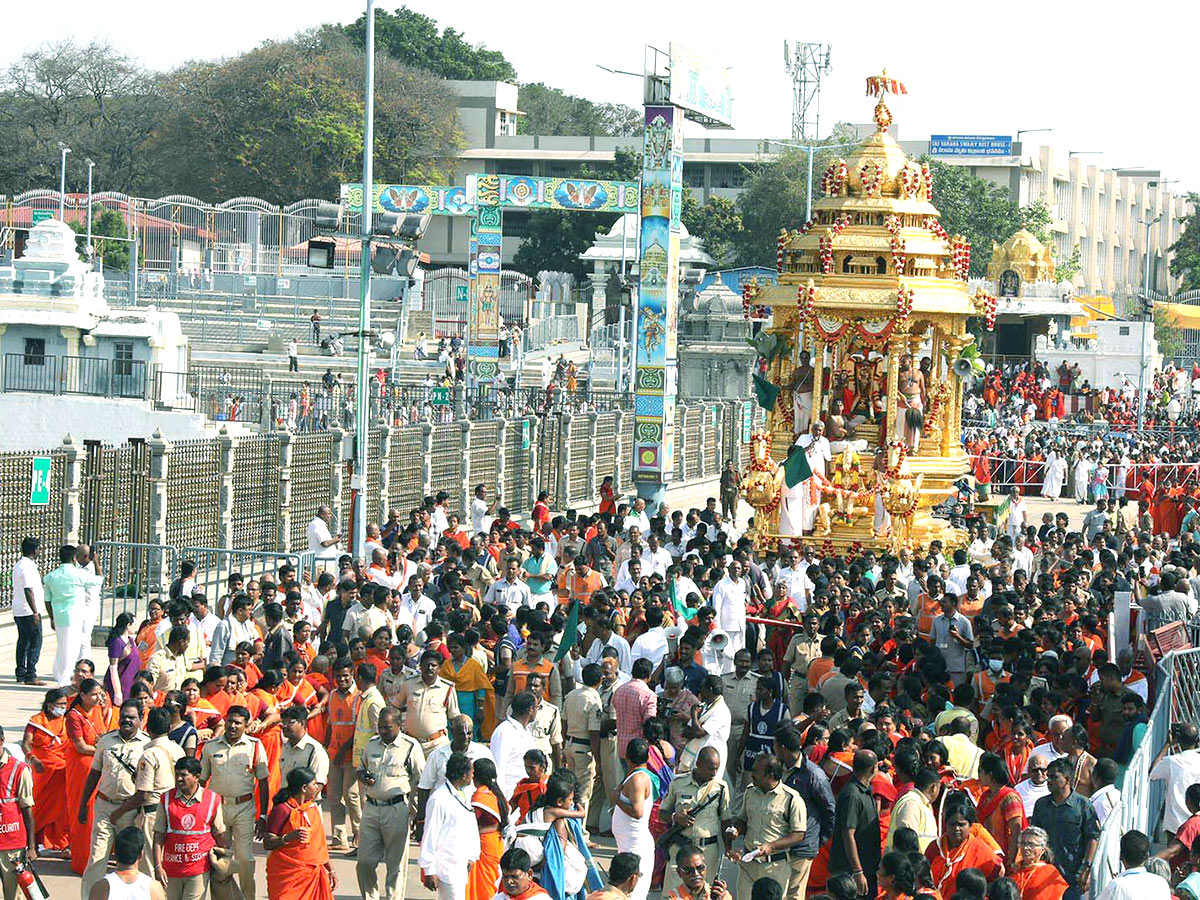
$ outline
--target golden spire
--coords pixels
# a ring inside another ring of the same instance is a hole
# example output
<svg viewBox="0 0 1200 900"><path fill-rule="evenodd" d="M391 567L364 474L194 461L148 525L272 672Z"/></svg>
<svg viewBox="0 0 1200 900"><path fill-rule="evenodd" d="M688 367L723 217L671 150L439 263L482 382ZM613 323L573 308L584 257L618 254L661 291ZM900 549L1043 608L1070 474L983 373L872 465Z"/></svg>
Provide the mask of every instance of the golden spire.
<svg viewBox="0 0 1200 900"><path fill-rule="evenodd" d="M885 67L880 75L866 78L867 96L878 96L879 100L874 111L874 120L880 133L886 131L893 121L890 111L885 103L885 95L889 92L896 95L902 95L907 94L907 89L903 82L889 76Z"/></svg>

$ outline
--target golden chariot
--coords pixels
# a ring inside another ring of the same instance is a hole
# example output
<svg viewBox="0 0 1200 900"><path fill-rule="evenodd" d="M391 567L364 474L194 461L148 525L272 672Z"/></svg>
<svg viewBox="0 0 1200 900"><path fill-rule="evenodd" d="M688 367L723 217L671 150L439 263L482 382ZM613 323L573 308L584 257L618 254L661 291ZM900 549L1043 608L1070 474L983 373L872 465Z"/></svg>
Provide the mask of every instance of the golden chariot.
<svg viewBox="0 0 1200 900"><path fill-rule="evenodd" d="M751 463L742 480L742 494L756 510L751 537L759 551L805 540L840 553L863 547L898 549L940 540L946 548L964 545L965 532L932 515L932 507L945 499L970 466L960 441L963 382L978 366L967 324L972 316L994 325L996 299L984 292L968 293L970 245L963 237L948 235L932 202L932 174L928 166L907 158L888 130L893 118L884 101L887 93L907 93L903 84L885 74L867 79L868 94L879 98L873 114L877 130L844 159L836 159L824 172L811 220L800 229L780 232L777 251L778 284L748 284L743 298L748 307L767 307L773 316L766 338L776 352L768 356L766 379L780 390L762 429L751 436ZM852 407L841 412L850 434L836 443L825 471L789 490L784 483L783 464L795 442L810 430L799 419L827 420L835 400ZM811 525L791 514L797 492L807 492L805 505Z"/></svg>

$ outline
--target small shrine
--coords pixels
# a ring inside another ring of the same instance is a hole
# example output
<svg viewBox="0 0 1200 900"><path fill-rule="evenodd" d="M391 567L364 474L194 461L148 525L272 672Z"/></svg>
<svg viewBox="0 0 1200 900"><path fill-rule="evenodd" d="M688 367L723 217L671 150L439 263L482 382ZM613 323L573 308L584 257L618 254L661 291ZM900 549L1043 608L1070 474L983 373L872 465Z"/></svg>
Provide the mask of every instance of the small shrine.
<svg viewBox="0 0 1200 900"><path fill-rule="evenodd" d="M747 284L744 302L774 314L766 334L768 395L775 394L764 429L751 436L751 465L742 482L743 493L756 511L752 538L761 550L806 538L841 552L860 547L910 548L939 538L945 547L962 545L966 534L930 512L970 468L960 440L963 379L978 370L977 353L966 322L977 315L993 327L997 299L984 291L968 292L970 245L963 237L948 235L931 200L933 183L930 168L908 158L887 131L893 120L885 96L907 93L905 85L885 73L867 79L867 94L879 98L873 114L877 130L844 159L836 159L823 174L812 220L779 236L777 250L778 285ZM788 489L782 463L797 444L806 453L814 476Z"/></svg>
<svg viewBox="0 0 1200 900"><path fill-rule="evenodd" d="M1032 285L1042 282L1054 283L1055 265L1051 247L1043 244L1037 237L1022 227L1002 244L993 243L993 254L987 270L987 279L997 284L999 296L1003 298L1022 296L1022 285Z"/></svg>

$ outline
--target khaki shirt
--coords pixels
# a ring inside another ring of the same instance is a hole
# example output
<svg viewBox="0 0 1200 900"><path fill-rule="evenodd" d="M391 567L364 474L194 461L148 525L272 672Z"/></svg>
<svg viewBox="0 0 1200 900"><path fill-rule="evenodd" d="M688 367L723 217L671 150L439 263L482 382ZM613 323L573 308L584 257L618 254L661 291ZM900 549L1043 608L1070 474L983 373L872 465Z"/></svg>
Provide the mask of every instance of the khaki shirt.
<svg viewBox="0 0 1200 900"><path fill-rule="evenodd" d="M259 779L267 779L269 775L266 752L259 740L252 736L244 734L235 744L230 745L223 735L207 742L201 755L201 782L218 793L227 801L255 792Z"/></svg>
<svg viewBox="0 0 1200 900"><path fill-rule="evenodd" d="M390 704L395 705L403 682L413 674L413 670L405 666L399 674L393 672L390 667L380 674L377 685L385 700Z"/></svg>
<svg viewBox="0 0 1200 900"><path fill-rule="evenodd" d="M537 749L542 750L550 759L552 746L561 746L563 742L561 716L558 708L552 704L543 700L538 707L533 718L528 725L527 729L533 737Z"/></svg>
<svg viewBox="0 0 1200 900"><path fill-rule="evenodd" d="M368 742L377 732L377 722L379 713L386 705L381 693L376 686L372 685L365 691L355 697L352 709L356 710L353 746L353 763L357 765Z"/></svg>
<svg viewBox="0 0 1200 900"><path fill-rule="evenodd" d="M406 678L402 683L394 705L404 710L403 731L421 741L428 741L438 732L445 732L448 728L448 718L459 714L456 690L450 682L437 677L432 685L426 685L421 676L417 674Z"/></svg>
<svg viewBox="0 0 1200 900"><path fill-rule="evenodd" d="M156 804L160 801L162 793L175 786L174 764L185 755L183 749L168 737L164 735L149 741L137 765L137 773L134 779L134 788L146 795L145 805Z"/></svg>
<svg viewBox="0 0 1200 900"><path fill-rule="evenodd" d="M807 816L805 803L795 790L789 787L781 781L770 791L765 792L752 785L745 791L743 817L747 824L745 840L746 847L751 849L794 833L803 833L807 826Z"/></svg>
<svg viewBox="0 0 1200 900"><path fill-rule="evenodd" d="M377 734L368 741L362 755L361 769L374 776L374 784L361 784L367 797L377 800L391 799L397 796L411 794L418 782L424 767L425 757L420 745L414 738L401 732L393 743L387 744Z"/></svg>
<svg viewBox="0 0 1200 900"><path fill-rule="evenodd" d="M758 674L752 671L740 679L733 673L722 676L724 687L723 695L730 710L732 723L736 726L744 725L747 720L748 705L755 699L757 688ZM740 731L740 727L735 729L735 733Z"/></svg>
<svg viewBox="0 0 1200 900"><path fill-rule="evenodd" d="M562 711L563 728L567 737L589 740L591 731L600 732L603 710L599 693L594 687L583 686L571 691L564 700Z"/></svg>
<svg viewBox="0 0 1200 900"><path fill-rule="evenodd" d="M32 777L32 768L26 765L16 783L15 794L19 808L32 808L34 804ZM11 754L4 748L0 753L0 766L7 764Z"/></svg>
<svg viewBox="0 0 1200 900"><path fill-rule="evenodd" d="M189 663L187 653L176 657L164 646L153 654L145 667L154 677L154 690L162 691L180 690L183 682L190 676Z"/></svg>
<svg viewBox="0 0 1200 900"><path fill-rule="evenodd" d="M685 829L683 833L688 838L701 839L721 835L722 823L731 820L728 784L722 779L714 777L702 786L696 782L693 773L689 773L674 778L660 806L660 815L664 821L669 821L676 811L691 811L707 801L716 793L719 797L700 811L693 825Z"/></svg>
<svg viewBox="0 0 1200 900"><path fill-rule="evenodd" d="M112 731L101 736L96 743L96 751L93 757L91 769L99 773L97 790L111 800L119 802L131 797L135 791L135 777L141 757L150 742L148 736L139 731L134 737L127 741L121 737L119 731Z"/></svg>
<svg viewBox="0 0 1200 900"><path fill-rule="evenodd" d="M306 734L294 747L287 739L283 740L279 763L282 780L285 785L290 771L303 766L312 769L315 774L317 783L323 785L328 784L329 760L327 751L310 735Z"/></svg>
<svg viewBox="0 0 1200 900"><path fill-rule="evenodd" d="M214 833L224 833L226 829L223 813L223 804L218 803L210 830ZM205 788L200 787L190 801L184 799L181 794L176 794L176 798L183 806L195 806L202 798ZM166 835L167 818L164 814L156 818L154 829L155 835Z"/></svg>
<svg viewBox="0 0 1200 900"><path fill-rule="evenodd" d="M605 685L603 679L597 687L601 702L602 716L602 721L607 721L612 722L615 726L615 713L613 712L612 701L613 695L615 691L620 685L619 679L614 681L611 685ZM608 734L605 739L615 740L615 730Z"/></svg>
<svg viewBox="0 0 1200 900"><path fill-rule="evenodd" d="M789 665L792 675L806 678L809 664L821 655L820 650L821 634L811 640L805 631L795 635L788 644L784 657L785 664ZM805 690L808 682L805 682Z"/></svg>

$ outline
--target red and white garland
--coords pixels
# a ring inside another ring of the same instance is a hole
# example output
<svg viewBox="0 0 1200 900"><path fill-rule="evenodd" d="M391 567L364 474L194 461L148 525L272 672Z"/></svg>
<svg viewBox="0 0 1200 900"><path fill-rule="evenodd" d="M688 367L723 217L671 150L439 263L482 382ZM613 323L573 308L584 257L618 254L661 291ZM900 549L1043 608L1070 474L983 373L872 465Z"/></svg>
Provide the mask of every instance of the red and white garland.
<svg viewBox="0 0 1200 900"><path fill-rule="evenodd" d="M777 239L777 272L782 273L784 270L784 264L785 250L787 239L787 233L786 229L782 229Z"/></svg>
<svg viewBox="0 0 1200 900"><path fill-rule="evenodd" d="M900 287L897 292L897 319L900 321L906 321L912 314L914 307L914 303L915 291L911 288Z"/></svg>
<svg viewBox="0 0 1200 900"><path fill-rule="evenodd" d="M993 331L995 326L997 313L998 301L997 297L981 289L975 295L977 309L980 305L984 314L985 326L988 331Z"/></svg>
<svg viewBox="0 0 1200 900"><path fill-rule="evenodd" d="M833 234L831 229L827 229L825 234L820 237L818 246L820 267L823 274L832 274L833 266L832 244Z"/></svg>
<svg viewBox="0 0 1200 900"><path fill-rule="evenodd" d="M769 306L752 304L752 302L760 292L758 285L747 281L743 286L742 298L744 318L748 320L765 320L769 318L771 310Z"/></svg>
<svg viewBox="0 0 1200 900"><path fill-rule="evenodd" d="M903 441L896 440L888 443L888 449L894 448L899 450L899 456L895 466L890 466L885 469L885 475L890 479L898 479L901 475L902 468L907 458L908 452L908 448Z"/></svg>
<svg viewBox="0 0 1200 900"><path fill-rule="evenodd" d="M922 164L922 180L924 184L925 192L925 199L932 201L933 197L933 174L929 164Z"/></svg>
<svg viewBox="0 0 1200 900"><path fill-rule="evenodd" d="M837 160L828 167L822 177L821 184L822 193L827 196L841 196L848 177L848 166L843 160Z"/></svg>
<svg viewBox="0 0 1200 900"><path fill-rule="evenodd" d="M899 172L899 179L902 195L908 199L918 199L922 185L923 178L922 171L914 166L906 166Z"/></svg>
<svg viewBox="0 0 1200 900"><path fill-rule="evenodd" d="M960 280L967 281L969 277L971 249L970 242L960 235L956 235L950 240L951 261L956 275Z"/></svg>
<svg viewBox="0 0 1200 900"><path fill-rule="evenodd" d="M885 220L885 226L892 236L891 241L891 250L893 267L898 277L904 275L907 261L906 242L900 237L901 227L901 221L896 215L889 215Z"/></svg>
<svg viewBox="0 0 1200 900"><path fill-rule="evenodd" d="M928 215L923 221L923 226L928 230L941 239L947 241L950 239L948 234L938 219Z"/></svg>
<svg viewBox="0 0 1200 900"><path fill-rule="evenodd" d="M798 286L797 291L797 304L799 319L799 324L807 324L812 316L815 309L816 288L810 280L808 283Z"/></svg>
<svg viewBox="0 0 1200 900"><path fill-rule="evenodd" d="M801 226L797 233L799 237L807 234L815 223L816 219L810 219Z"/></svg>
<svg viewBox="0 0 1200 900"><path fill-rule="evenodd" d="M859 174L863 191L867 197L879 197L882 186L883 171L880 165L874 161L867 161L860 169Z"/></svg>

